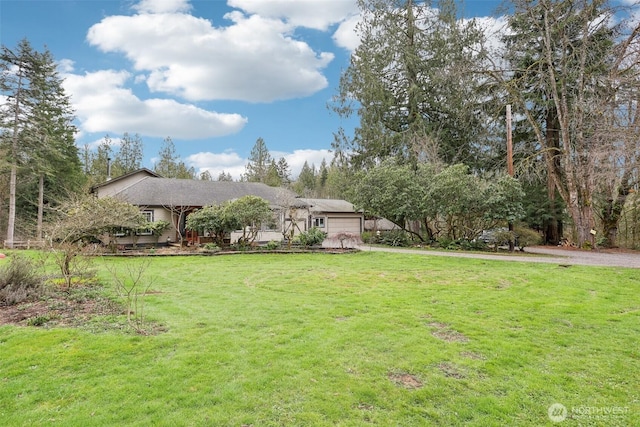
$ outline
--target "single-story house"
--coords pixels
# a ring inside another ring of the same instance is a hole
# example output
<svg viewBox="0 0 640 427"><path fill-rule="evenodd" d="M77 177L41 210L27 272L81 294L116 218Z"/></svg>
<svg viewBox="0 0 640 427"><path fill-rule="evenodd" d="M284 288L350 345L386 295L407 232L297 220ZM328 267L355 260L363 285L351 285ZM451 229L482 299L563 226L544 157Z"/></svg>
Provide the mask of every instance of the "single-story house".
<svg viewBox="0 0 640 427"><path fill-rule="evenodd" d="M359 235L363 230L364 218L361 212L357 212L352 204L343 200L307 199L298 198L294 192L283 188L270 187L266 184L247 182L205 181L200 180L163 178L149 169L144 168L104 182L92 188L92 192L98 197L111 196L138 206L150 222L165 220L173 225L160 236L141 233L135 237L122 235L118 237L118 243L123 245L135 242L140 245L184 241L191 244L207 242L207 236L201 236L196 232L185 230L186 217L192 212L204 206L218 204L248 195L258 196L268 201L274 213L274 221L270 224L264 224L256 239L261 242L280 241L308 230L312 227L317 227L331 235L345 231ZM242 234L242 230L231 233L230 242L235 242Z"/></svg>

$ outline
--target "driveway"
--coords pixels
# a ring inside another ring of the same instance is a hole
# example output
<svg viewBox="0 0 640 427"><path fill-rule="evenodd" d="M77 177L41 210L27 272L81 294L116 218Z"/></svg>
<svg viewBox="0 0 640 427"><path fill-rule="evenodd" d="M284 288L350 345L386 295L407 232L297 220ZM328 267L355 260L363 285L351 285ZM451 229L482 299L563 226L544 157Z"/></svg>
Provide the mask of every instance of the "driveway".
<svg viewBox="0 0 640 427"><path fill-rule="evenodd" d="M464 252L423 250L403 248L377 247L362 245L358 248L363 251L371 251L416 254L428 256L443 256L465 258L519 262L542 263L548 263L562 265L578 265L635 268L640 268L640 253L588 251L547 246L540 246L525 248L525 254L520 255L519 253L512 254L470 253Z"/></svg>

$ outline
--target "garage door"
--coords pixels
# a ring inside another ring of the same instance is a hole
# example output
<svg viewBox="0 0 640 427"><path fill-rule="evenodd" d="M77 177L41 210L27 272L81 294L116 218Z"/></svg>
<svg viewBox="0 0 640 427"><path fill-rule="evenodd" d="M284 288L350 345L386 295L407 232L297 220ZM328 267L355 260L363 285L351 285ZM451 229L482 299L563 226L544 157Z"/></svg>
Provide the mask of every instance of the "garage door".
<svg viewBox="0 0 640 427"><path fill-rule="evenodd" d="M361 219L358 217L327 217L328 222L328 226L327 231L329 236L340 232L347 231L356 234L361 234Z"/></svg>

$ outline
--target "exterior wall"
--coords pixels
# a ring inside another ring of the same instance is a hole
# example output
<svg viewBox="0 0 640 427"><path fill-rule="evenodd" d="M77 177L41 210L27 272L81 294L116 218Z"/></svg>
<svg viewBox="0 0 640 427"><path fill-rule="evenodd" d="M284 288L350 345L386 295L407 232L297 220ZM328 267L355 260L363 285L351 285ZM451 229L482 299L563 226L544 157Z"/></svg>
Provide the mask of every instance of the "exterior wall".
<svg viewBox="0 0 640 427"><path fill-rule="evenodd" d="M109 181L109 184L96 188L96 193L99 198L103 197L112 196L117 193L123 189L128 187L133 184L149 176L147 173L142 172L138 172L129 176L119 178L115 180Z"/></svg>
<svg viewBox="0 0 640 427"><path fill-rule="evenodd" d="M115 237L116 244L121 245L127 245L127 246L135 244L137 246L160 245L169 242L176 242L176 232L173 226L169 226L159 237L152 235L125 236ZM142 211L149 211L153 212L153 222L155 222L163 220L172 223L171 212L164 208L155 206L143 209Z"/></svg>

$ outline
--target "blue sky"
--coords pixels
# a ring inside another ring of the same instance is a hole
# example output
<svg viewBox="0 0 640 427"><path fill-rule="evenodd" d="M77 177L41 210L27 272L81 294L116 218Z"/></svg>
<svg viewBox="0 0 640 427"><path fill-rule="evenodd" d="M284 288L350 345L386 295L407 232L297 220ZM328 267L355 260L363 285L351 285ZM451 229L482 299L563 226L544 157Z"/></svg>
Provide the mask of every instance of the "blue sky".
<svg viewBox="0 0 640 427"><path fill-rule="evenodd" d="M318 166L324 157L330 162L333 134L341 125L349 132L357 124L355 120L343 121L327 108L327 103L337 91L341 71L348 66L350 53L359 43L353 30L359 14L354 0L0 0L0 43L12 48L24 37L39 51L46 45L60 64L60 71L76 112L78 129L77 144L95 146L107 133L116 143L124 132L140 135L144 143L144 167L152 168L164 137L171 137L181 158L198 172L208 169L215 178L223 170L238 179L243 172L251 149L259 137L263 138L274 158L286 157L295 178L305 160ZM499 2L468 0L463 10L466 16L489 16Z"/></svg>

